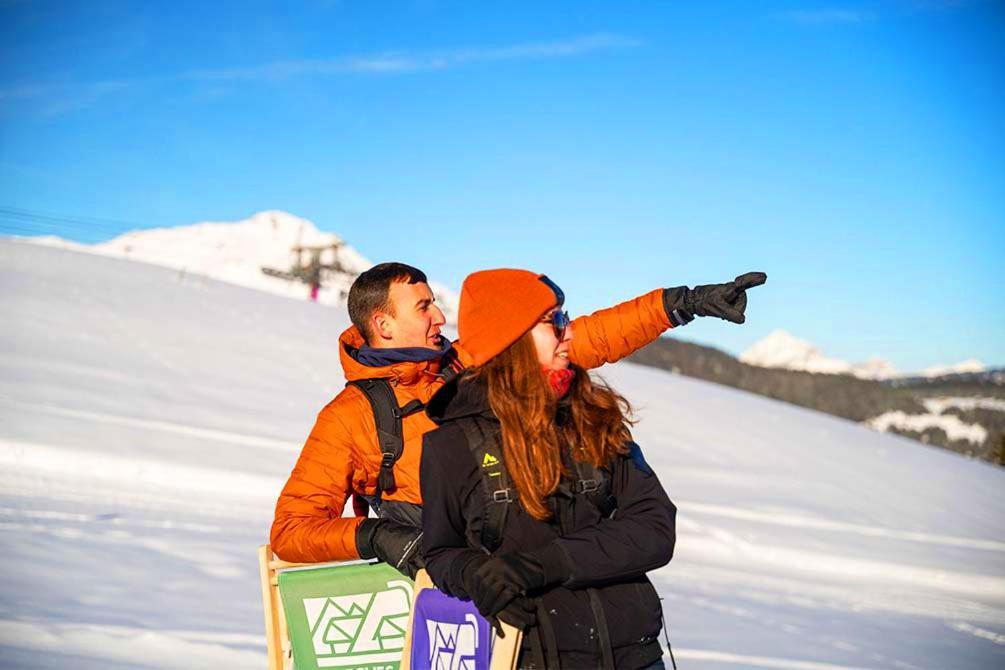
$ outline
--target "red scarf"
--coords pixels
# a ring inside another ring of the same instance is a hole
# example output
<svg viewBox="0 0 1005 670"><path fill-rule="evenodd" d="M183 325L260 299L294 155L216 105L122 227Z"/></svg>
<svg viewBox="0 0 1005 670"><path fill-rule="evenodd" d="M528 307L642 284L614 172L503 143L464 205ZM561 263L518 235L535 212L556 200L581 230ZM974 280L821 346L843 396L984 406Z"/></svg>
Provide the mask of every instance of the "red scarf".
<svg viewBox="0 0 1005 670"><path fill-rule="evenodd" d="M563 369L558 369L542 368L543 371L556 398L561 399L567 394L575 377L575 370L570 367Z"/></svg>

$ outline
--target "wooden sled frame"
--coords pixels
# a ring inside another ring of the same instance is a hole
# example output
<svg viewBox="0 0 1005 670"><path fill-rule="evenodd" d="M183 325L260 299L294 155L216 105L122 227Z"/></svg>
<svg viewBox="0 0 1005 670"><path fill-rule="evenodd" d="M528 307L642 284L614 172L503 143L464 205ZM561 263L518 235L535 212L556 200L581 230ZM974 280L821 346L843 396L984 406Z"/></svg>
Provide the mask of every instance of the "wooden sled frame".
<svg viewBox="0 0 1005 670"><path fill-rule="evenodd" d="M346 562L302 563L289 562L276 558L271 549L270 544L259 546L258 554L267 646L268 670L293 670L292 646L290 641L286 618L278 583L278 573L283 570L299 568L321 568L341 565Z"/></svg>
<svg viewBox="0 0 1005 670"><path fill-rule="evenodd" d="M287 568L310 566L315 564L292 563L276 559L269 544L259 546L258 554L267 646L268 670L290 670L293 666L292 649L288 633L285 614L278 586L278 571Z"/></svg>
<svg viewBox="0 0 1005 670"><path fill-rule="evenodd" d="M283 561L274 556L270 544L259 546L258 554L267 646L268 670L291 670L293 666L292 649L278 584L278 572L285 569L313 567L327 567L338 563L295 563ZM496 640L490 670L516 670L522 636L521 631L503 622L504 637ZM400 670L410 670L412 632L415 609L413 605L410 611L400 666ZM426 570L420 570L416 577L413 595L413 603L421 590L435 588Z"/></svg>

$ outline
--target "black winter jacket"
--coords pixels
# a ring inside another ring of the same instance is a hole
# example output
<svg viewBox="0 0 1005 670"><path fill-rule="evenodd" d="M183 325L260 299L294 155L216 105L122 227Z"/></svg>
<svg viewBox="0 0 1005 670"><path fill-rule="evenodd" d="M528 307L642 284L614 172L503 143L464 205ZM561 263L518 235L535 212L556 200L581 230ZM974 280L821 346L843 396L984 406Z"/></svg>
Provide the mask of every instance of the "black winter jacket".
<svg viewBox="0 0 1005 670"><path fill-rule="evenodd" d="M538 598L539 630L525 634L520 667L532 667L531 650L535 637L553 660L556 650L563 669L605 667L602 642L608 639L616 668L643 668L663 655L657 638L661 628L661 603L645 573L666 564L672 557L675 541L675 508L635 444L630 454L614 458L607 472L617 509L612 518L605 518L599 508L565 481L548 500L554 516L548 521L535 520L517 500L508 508L498 553L518 551L528 553L541 562L547 573L564 577L561 585L528 595ZM437 587L452 596L468 599L461 577L467 563L487 559L480 542L485 507L483 478L459 422L480 419L498 435L498 421L491 411L483 385L462 379L445 386L432 400L426 412L440 427L424 436L420 475L423 504L423 552L427 569Z"/></svg>

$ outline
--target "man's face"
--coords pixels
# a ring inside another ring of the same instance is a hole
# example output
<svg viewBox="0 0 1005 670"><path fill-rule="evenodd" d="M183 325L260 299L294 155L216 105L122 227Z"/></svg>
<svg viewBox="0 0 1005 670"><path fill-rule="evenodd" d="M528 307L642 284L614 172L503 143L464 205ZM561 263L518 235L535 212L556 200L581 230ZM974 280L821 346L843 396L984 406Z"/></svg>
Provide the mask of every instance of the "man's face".
<svg viewBox="0 0 1005 670"><path fill-rule="evenodd" d="M389 288L389 300L393 314L379 312L374 315L374 341L370 345L376 348L422 347L438 349L440 345L440 327L446 322L442 312L434 303L435 299L427 283L411 283L403 282L392 282Z"/></svg>

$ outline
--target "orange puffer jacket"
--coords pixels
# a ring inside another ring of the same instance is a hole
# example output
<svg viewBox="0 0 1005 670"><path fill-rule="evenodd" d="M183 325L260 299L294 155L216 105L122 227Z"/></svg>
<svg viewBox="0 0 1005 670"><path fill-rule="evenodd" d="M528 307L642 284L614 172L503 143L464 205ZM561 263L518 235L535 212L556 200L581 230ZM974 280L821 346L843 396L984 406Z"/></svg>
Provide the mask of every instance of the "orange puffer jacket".
<svg viewBox="0 0 1005 670"><path fill-rule="evenodd" d="M355 535L362 518L341 516L350 495L375 496L381 459L372 409L362 390L348 385L320 412L289 479L278 498L270 539L273 550L283 561L314 562L358 559ZM658 289L637 298L572 321L574 336L570 349L570 359L583 368L591 369L621 359L655 339L671 325L663 305L663 289ZM356 327L350 327L340 336L340 357L346 379L389 378L400 407L416 398L425 404L443 384L438 362L404 362L384 367L370 367L360 364L350 352L365 344ZM419 477L422 437L436 426L422 411L403 418L404 449L394 468L396 489L382 492L382 500L421 504Z"/></svg>

